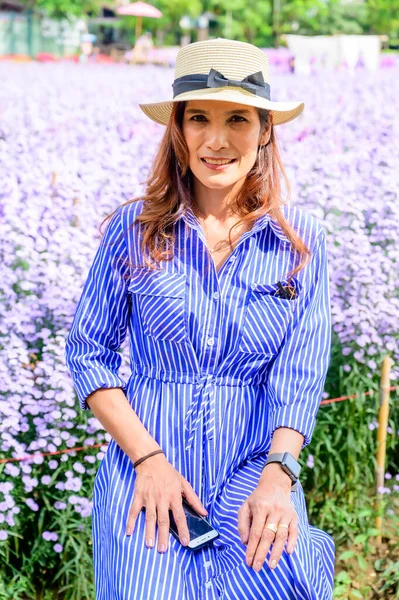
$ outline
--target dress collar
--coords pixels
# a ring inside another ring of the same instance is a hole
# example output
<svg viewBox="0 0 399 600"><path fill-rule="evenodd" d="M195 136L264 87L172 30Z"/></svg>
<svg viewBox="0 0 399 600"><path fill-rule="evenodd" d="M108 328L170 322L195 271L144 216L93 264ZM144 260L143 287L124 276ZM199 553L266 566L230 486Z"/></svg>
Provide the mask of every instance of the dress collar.
<svg viewBox="0 0 399 600"><path fill-rule="evenodd" d="M289 244L290 243L288 239L282 230L278 222L271 218L270 214L266 214L261 216L256 219L250 232L247 233L252 234L265 228L269 224L273 231L276 236L282 241ZM182 214L182 218L187 225L196 230L202 230L201 226L197 218L194 214L191 207L188 205Z"/></svg>

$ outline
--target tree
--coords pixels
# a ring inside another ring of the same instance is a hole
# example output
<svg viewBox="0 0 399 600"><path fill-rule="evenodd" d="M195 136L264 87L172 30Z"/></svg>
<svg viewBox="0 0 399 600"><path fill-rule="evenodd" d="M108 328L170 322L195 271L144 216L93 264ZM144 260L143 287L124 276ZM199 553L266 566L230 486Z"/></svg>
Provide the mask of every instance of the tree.
<svg viewBox="0 0 399 600"><path fill-rule="evenodd" d="M389 36L399 37L399 0L367 0L366 5L368 32L378 34L385 34Z"/></svg>
<svg viewBox="0 0 399 600"><path fill-rule="evenodd" d="M103 4L100 0L21 0L28 10L37 10L45 12L48 17L58 19L83 16L89 12L95 14L99 13Z"/></svg>
<svg viewBox="0 0 399 600"><path fill-rule="evenodd" d="M262 46L272 39L272 6L270 1L248 0L209 0L209 9L219 16L220 28L220 33L223 37L226 24L226 17L229 18L228 14L231 12L231 35L232 39L243 40Z"/></svg>
<svg viewBox="0 0 399 600"><path fill-rule="evenodd" d="M151 30L163 30L172 43L180 43L181 30L179 24L181 18L186 15L196 18L203 12L203 5L201 0L158 0L156 4L157 8L163 12L163 17L152 24L151 25Z"/></svg>

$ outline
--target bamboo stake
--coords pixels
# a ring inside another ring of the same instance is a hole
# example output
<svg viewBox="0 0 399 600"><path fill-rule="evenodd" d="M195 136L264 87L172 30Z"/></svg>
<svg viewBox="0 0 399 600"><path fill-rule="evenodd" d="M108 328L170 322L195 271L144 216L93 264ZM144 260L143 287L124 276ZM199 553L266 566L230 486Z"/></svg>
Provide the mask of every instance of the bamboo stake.
<svg viewBox="0 0 399 600"><path fill-rule="evenodd" d="M384 478L385 472L386 450L387 429L389 413L390 387L390 373L393 360L387 355L383 361L381 370L380 391L379 425L377 435L377 444L376 467L375 477L376 495L375 509L378 511L376 519L376 527L379 531L377 538L377 543L382 544L382 524L383 520L380 511L382 500L382 494L378 491L380 487L384 487L385 480Z"/></svg>

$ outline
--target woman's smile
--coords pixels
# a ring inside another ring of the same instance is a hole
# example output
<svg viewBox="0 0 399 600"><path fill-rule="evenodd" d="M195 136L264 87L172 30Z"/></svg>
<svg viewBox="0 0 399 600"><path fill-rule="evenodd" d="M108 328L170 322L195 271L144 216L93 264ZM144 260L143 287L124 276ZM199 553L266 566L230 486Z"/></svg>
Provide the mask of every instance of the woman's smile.
<svg viewBox="0 0 399 600"><path fill-rule="evenodd" d="M238 161L236 158L216 158L204 157L200 159L204 165L209 169L219 171L227 169L231 165Z"/></svg>

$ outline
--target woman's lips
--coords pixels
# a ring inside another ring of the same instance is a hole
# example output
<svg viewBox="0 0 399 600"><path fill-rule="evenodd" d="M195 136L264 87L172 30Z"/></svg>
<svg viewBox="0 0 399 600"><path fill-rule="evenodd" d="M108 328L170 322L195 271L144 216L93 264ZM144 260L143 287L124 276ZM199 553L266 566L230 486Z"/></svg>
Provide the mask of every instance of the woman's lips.
<svg viewBox="0 0 399 600"><path fill-rule="evenodd" d="M219 171L223 170L227 168L236 162L237 159L231 159L231 162L224 164L213 164L206 162L206 160L202 158L201 160L204 165L210 169Z"/></svg>

